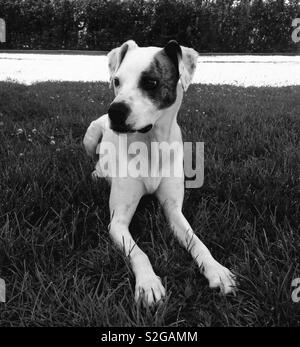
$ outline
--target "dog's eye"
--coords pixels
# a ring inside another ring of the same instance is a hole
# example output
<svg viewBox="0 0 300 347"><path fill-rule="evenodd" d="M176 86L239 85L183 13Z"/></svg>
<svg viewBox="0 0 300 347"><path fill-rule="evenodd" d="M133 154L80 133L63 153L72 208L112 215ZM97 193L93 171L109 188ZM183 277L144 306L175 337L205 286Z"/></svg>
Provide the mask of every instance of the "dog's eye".
<svg viewBox="0 0 300 347"><path fill-rule="evenodd" d="M118 87L120 85L120 81L119 78L114 78L114 83L115 87Z"/></svg>
<svg viewBox="0 0 300 347"><path fill-rule="evenodd" d="M151 90L155 89L158 85L158 81L156 79L148 78L144 78L142 81L143 88L146 90Z"/></svg>

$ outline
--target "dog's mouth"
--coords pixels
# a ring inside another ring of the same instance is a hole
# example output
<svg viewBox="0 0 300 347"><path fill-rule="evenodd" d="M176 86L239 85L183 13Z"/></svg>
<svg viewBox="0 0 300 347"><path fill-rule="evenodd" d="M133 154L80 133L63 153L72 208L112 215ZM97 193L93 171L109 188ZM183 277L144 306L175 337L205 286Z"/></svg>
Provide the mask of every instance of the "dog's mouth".
<svg viewBox="0 0 300 347"><path fill-rule="evenodd" d="M146 133L152 129L153 125L151 124L148 125L143 128L138 130L138 132L142 133Z"/></svg>
<svg viewBox="0 0 300 347"><path fill-rule="evenodd" d="M137 132L142 133L146 133L152 129L153 125L151 124L148 125L138 130L134 130L127 126L119 126L121 125L115 126L111 126L111 128L114 132L121 133L133 133L137 131Z"/></svg>
<svg viewBox="0 0 300 347"><path fill-rule="evenodd" d="M130 128L126 126L121 126L117 125L119 126L111 126L111 128L114 132L121 133L131 133L136 132Z"/></svg>

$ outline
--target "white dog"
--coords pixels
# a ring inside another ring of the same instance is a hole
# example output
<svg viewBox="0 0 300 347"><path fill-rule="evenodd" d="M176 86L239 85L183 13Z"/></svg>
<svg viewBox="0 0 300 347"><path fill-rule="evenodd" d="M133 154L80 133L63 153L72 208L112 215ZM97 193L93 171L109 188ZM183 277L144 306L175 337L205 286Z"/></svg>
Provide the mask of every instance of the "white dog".
<svg viewBox="0 0 300 347"><path fill-rule="evenodd" d="M116 244L123 250L130 260L136 280L135 299L141 298L150 305L162 299L166 293L160 279L155 273L147 256L136 244L129 231L129 225L142 195L154 193L163 207L164 212L172 230L179 241L191 254L212 288L219 287L222 293L226 294L235 291L235 277L230 271L215 260L207 248L194 233L191 227L182 213L182 206L184 194L184 174L179 177L162 177L161 172L164 162L160 161L154 169L159 174L148 177L121 177L117 175L103 174L101 147L102 143L111 143L117 148L124 145L124 136L126 136L126 148L118 152L116 159L116 165L128 165L131 155L127 153L129 146L135 142L142 142L150 150L152 142L166 142L170 144L177 141L182 145L181 131L177 123L177 116L183 97L183 92L187 90L196 68L198 53L192 49L180 46L176 41L170 41L164 48L152 47L139 47L133 40L125 42L121 47L113 49L108 55L111 86L114 86L115 98L109 108L108 113L91 123L84 137L84 145L88 154L94 157L100 138L100 157L93 175L97 177L109 176L111 184L111 190L109 202L111 221L109 229L110 235ZM175 168L183 166L183 151L177 151L171 161L171 166ZM147 154L144 159L151 167L151 154Z"/></svg>

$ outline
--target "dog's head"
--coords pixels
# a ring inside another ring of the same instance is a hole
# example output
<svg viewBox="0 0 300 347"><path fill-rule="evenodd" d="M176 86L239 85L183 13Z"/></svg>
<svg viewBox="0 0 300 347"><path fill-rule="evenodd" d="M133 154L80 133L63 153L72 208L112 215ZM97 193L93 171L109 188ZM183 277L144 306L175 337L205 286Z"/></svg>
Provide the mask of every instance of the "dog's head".
<svg viewBox="0 0 300 347"><path fill-rule="evenodd" d="M144 133L149 131L162 114L178 100L178 95L182 90L186 91L193 77L196 68L198 53L193 49L180 46L176 41L170 41L164 48L152 47L140 47L133 41L131 40L126 42L120 47L113 49L108 55L110 78L110 82L114 89L115 94L115 98L111 104L108 113L112 129L116 131L125 133L138 131Z"/></svg>

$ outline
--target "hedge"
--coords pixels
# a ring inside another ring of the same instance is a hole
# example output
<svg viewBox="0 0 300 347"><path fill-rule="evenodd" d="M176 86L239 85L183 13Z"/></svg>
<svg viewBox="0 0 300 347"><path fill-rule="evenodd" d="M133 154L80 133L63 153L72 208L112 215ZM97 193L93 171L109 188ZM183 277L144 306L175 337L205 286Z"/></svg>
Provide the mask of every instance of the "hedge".
<svg viewBox="0 0 300 347"><path fill-rule="evenodd" d="M139 45L156 45L161 46L171 39L177 39L181 44L194 47L201 52L271 52L293 52L300 48L291 39L292 28L291 24L293 19L300 16L300 9L299 0L137 0L0 0L0 18L5 18L7 30L7 42L0 44L0 48L17 49L62 49L109 50L128 39L134 39Z"/></svg>

